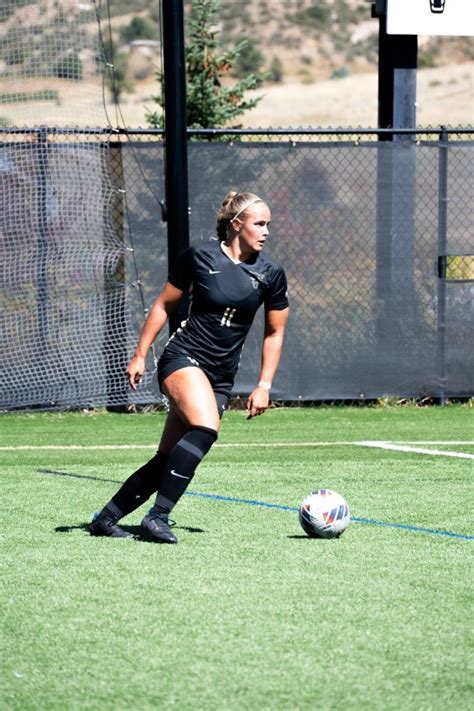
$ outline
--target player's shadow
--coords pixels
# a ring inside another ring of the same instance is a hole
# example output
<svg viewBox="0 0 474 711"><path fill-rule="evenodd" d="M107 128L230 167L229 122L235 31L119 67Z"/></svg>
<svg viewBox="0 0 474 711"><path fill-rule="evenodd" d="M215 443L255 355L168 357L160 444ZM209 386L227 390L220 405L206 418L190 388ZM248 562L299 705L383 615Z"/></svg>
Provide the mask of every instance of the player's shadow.
<svg viewBox="0 0 474 711"><path fill-rule="evenodd" d="M54 528L55 532L60 533L70 533L76 530L81 530L89 532L89 523L81 523L83 524L76 525L58 526Z"/></svg>
<svg viewBox="0 0 474 711"><path fill-rule="evenodd" d="M122 484L121 480L109 479L100 477L78 474L63 471L46 469L38 469L37 472L41 474L54 475L52 476L74 478L102 482L118 484Z"/></svg>
<svg viewBox="0 0 474 711"><path fill-rule="evenodd" d="M89 533L90 523L83 523L76 525L67 525L54 527L55 532L60 533L70 533L76 531L84 531ZM142 542L151 542L143 537L141 527L136 525L125 525L121 524L121 528L125 531L132 534L135 540ZM178 525L172 528L174 529L191 533L206 533L205 529L188 526L178 526Z"/></svg>

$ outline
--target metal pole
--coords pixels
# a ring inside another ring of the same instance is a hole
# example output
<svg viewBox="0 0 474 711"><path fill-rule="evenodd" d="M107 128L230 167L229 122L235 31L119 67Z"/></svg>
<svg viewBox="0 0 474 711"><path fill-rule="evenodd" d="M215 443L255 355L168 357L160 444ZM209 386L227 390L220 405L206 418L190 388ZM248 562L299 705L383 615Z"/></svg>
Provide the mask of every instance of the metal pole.
<svg viewBox="0 0 474 711"><path fill-rule="evenodd" d="M439 140L439 190L438 213L438 286L437 292L438 300L437 336L438 350L438 368L440 392L439 401L440 406L445 404L446 378L446 358L445 354L446 346L446 264L448 221L448 135L446 127L442 126Z"/></svg>
<svg viewBox="0 0 474 711"><path fill-rule="evenodd" d="M378 92L378 128L414 128L416 124L416 80L418 39L416 35L391 35L386 32L386 6L384 0L378 0L372 7L372 16L379 18L379 43ZM394 140L394 133L379 134L379 140ZM402 138L409 140L413 137L409 135ZM398 137L395 133L395 137L400 139L402 134Z"/></svg>
<svg viewBox="0 0 474 711"><path fill-rule="evenodd" d="M36 349L42 360L47 359L48 346L48 237L48 136L46 127L41 127L38 136L37 165L37 208L38 226L37 249L37 336Z"/></svg>
<svg viewBox="0 0 474 711"><path fill-rule="evenodd" d="M387 372L393 373L393 383L387 381L387 386L396 390L399 378L397 374L402 366L396 354L404 347L413 342L413 334L416 330L414 274L415 228L415 173L416 169L415 134L405 131L416 127L416 91L417 35L389 35L386 30L386 2L378 0L372 7L372 15L379 18L378 129L393 129L392 132L380 132L377 139L386 144L380 146L377 155L377 219L376 282L377 314L376 331L380 355L384 360ZM405 147L394 145L405 141ZM398 135L396 129L402 129Z"/></svg>
<svg viewBox="0 0 474 711"><path fill-rule="evenodd" d="M186 77L183 0L162 0L162 17L165 130L166 211L168 227L168 263L171 269L181 252L189 246L187 145L186 96ZM183 302L170 319L170 331L174 332L182 319L187 316L188 304Z"/></svg>
<svg viewBox="0 0 474 711"><path fill-rule="evenodd" d="M114 235L119 241L122 252L115 263L112 275L108 261L104 265L105 286L112 276L116 288L104 288L104 321L105 329L102 348L106 371L107 411L124 412L128 411L127 401L130 392L124 375L129 355L128 351L127 334L126 302L128 298L126 291L126 267L124 254L126 199L123 159L123 142L104 143L108 152L108 175L102 174L104 192L113 187L113 199L110 216ZM105 249L111 248L109 233L107 229L103 235ZM132 252L134 259L136 253ZM115 243L111 249L115 249Z"/></svg>

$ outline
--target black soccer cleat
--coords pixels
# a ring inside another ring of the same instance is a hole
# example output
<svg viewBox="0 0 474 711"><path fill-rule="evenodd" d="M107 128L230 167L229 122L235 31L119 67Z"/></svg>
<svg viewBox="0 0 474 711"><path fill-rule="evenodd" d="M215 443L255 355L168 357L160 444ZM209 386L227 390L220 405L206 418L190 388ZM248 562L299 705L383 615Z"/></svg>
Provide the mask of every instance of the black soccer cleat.
<svg viewBox="0 0 474 711"><path fill-rule="evenodd" d="M93 520L89 527L90 535L93 536L101 536L121 538L134 538L133 534L122 529L117 523L116 519L110 516L103 515L99 515L93 519Z"/></svg>
<svg viewBox="0 0 474 711"><path fill-rule="evenodd" d="M162 543L175 544L178 542L176 537L171 530L170 522L172 526L176 525L174 521L169 522L167 514L157 514L149 512L144 518L141 523L141 527L144 537L148 540L153 542Z"/></svg>

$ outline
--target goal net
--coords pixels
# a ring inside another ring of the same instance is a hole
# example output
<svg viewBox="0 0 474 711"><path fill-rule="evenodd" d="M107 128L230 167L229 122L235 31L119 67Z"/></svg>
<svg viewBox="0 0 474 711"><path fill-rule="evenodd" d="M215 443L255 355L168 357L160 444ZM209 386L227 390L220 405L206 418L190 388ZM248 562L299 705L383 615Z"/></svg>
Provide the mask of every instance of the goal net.
<svg viewBox="0 0 474 711"><path fill-rule="evenodd" d="M115 150L110 118L109 92L104 83L111 64L100 18L105 12L99 0L4 0L0 6L0 257L2 277L0 286L2 387L1 409L83 407L153 400L148 387L150 372L139 395L132 397L123 374L137 333L131 321L127 279L126 210L120 152Z"/></svg>

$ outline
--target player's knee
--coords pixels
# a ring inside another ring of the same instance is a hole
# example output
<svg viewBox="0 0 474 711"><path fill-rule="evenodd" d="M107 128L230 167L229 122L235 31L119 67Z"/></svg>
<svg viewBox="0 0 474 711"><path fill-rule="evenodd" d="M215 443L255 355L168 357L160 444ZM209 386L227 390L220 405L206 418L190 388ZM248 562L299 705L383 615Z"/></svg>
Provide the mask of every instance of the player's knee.
<svg viewBox="0 0 474 711"><path fill-rule="evenodd" d="M180 444L186 443L187 447L201 460L208 452L218 437L218 432L216 429L204 426L195 425L190 428L188 433L181 440Z"/></svg>

